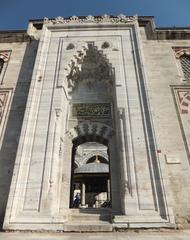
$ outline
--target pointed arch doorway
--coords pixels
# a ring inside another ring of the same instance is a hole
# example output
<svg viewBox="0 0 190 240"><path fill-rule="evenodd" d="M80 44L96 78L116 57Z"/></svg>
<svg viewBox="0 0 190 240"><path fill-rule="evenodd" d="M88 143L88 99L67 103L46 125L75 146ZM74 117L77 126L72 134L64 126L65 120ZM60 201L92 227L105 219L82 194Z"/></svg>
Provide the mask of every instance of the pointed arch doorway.
<svg viewBox="0 0 190 240"><path fill-rule="evenodd" d="M109 144L109 140L108 140L113 133L113 130L109 127L99 123L99 130L103 128L106 130L103 135L103 131L97 131L97 133L80 135L73 139L72 156L71 174L70 203L70 208L108 208L112 207L111 180L111 173L110 168L111 164ZM90 123L91 126L95 124Z"/></svg>

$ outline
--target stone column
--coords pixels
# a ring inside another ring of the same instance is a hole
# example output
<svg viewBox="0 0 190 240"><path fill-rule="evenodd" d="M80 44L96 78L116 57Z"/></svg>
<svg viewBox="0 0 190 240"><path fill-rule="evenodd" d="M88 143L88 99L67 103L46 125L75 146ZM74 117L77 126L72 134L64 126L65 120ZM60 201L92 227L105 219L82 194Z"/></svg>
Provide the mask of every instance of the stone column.
<svg viewBox="0 0 190 240"><path fill-rule="evenodd" d="M121 201L122 200L118 200L118 195L120 199L120 187L118 187L120 184L120 177L119 179L120 173L118 167L118 154L116 144L115 137L112 137L109 141L109 146L108 144L110 163L110 177L111 183L110 196L112 203L111 202L113 210L116 211L120 211L121 209Z"/></svg>
<svg viewBox="0 0 190 240"><path fill-rule="evenodd" d="M70 194L71 186L71 165L72 147L72 140L67 136L65 136L63 148L64 155L62 161L63 166L62 169L61 174L62 172L61 181L62 179L61 188L61 193L60 208L61 214L65 214L69 208L70 202L70 198L71 198Z"/></svg>
<svg viewBox="0 0 190 240"><path fill-rule="evenodd" d="M81 207L85 207L86 206L85 201L85 182L82 182L81 185Z"/></svg>
<svg viewBox="0 0 190 240"><path fill-rule="evenodd" d="M107 201L110 201L110 179L107 179Z"/></svg>

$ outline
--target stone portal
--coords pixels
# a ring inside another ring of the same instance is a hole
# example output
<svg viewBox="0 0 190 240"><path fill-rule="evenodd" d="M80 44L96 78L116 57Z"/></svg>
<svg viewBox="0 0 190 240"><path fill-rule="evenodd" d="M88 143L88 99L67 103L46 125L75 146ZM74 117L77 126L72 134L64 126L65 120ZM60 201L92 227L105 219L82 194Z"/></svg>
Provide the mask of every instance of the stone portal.
<svg viewBox="0 0 190 240"><path fill-rule="evenodd" d="M173 216L168 202L161 164L156 151L157 144L149 105L145 74L143 69L142 52L140 44L138 23L135 18L128 18L122 15L116 18L105 16L101 18L88 18L83 21L75 17L67 21L59 17L56 21L45 20L42 31L31 84L17 155L4 225L4 229L49 230L67 231L67 222L73 217L75 195L80 194L80 200L77 204L80 214L81 208L99 209L101 214L106 210L112 215L111 228L146 227L173 227ZM94 146L89 152L88 146Z"/></svg>

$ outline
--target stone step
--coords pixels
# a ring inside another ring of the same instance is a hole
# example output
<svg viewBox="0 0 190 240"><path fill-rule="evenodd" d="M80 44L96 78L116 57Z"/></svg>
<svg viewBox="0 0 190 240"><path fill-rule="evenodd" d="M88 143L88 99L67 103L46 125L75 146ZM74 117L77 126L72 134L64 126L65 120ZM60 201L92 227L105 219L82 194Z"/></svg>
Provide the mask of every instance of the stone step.
<svg viewBox="0 0 190 240"><path fill-rule="evenodd" d="M109 214L88 214L80 213L82 214L78 213L80 214L70 214L69 216L69 220L72 221L79 221L77 222L84 221L108 221L108 223L111 219L111 215Z"/></svg>
<svg viewBox="0 0 190 240"><path fill-rule="evenodd" d="M71 214L79 214L84 213L91 214L89 213L96 214L106 214L111 212L111 209L107 208L87 208L81 209L77 208L79 209L70 209L69 212Z"/></svg>
<svg viewBox="0 0 190 240"><path fill-rule="evenodd" d="M113 231L113 229L112 224L103 222L104 221L98 221L94 222L90 221L78 222L69 221L68 223L64 225L64 231L67 232L109 232Z"/></svg>

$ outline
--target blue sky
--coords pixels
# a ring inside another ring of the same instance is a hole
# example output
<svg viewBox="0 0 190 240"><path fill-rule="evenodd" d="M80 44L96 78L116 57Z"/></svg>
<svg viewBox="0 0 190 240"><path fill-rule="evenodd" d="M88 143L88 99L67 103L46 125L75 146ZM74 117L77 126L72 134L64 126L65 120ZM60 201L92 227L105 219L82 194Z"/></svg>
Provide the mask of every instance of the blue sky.
<svg viewBox="0 0 190 240"><path fill-rule="evenodd" d="M66 17L74 15L101 15L105 14L113 15L117 15L121 13L128 15L133 15L137 14L143 16L154 16L157 27L171 26L182 27L186 26L190 26L190 0L66 0L4 0L0 0L0 30L23 29L27 29L28 19L37 19L47 17L51 18L59 16L63 16Z"/></svg>

